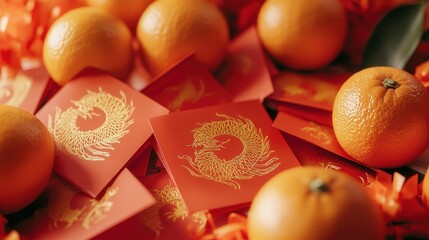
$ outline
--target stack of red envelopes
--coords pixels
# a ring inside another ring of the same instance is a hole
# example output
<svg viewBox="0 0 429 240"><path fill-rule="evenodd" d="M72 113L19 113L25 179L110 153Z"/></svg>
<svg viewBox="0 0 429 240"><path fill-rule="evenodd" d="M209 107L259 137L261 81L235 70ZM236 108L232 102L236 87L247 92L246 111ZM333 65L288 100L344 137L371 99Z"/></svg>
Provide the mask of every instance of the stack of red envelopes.
<svg viewBox="0 0 429 240"><path fill-rule="evenodd" d="M234 211L246 211L258 189L274 175L286 169L301 165L312 165L345 172L364 185L373 182L377 177L378 171L357 164L339 145L332 130L331 121L332 104L337 91L350 74L343 71L300 74L288 71L279 72L261 48L255 28L251 27L231 42L222 68L215 75L209 72L189 54L169 70L151 80L150 83L123 82L104 74L82 75L61 88L52 82L43 68L21 72L16 77L16 81L0 81L1 103L18 106L35 114L48 128L55 138L57 150L54 174L45 192L14 221L11 227L30 239L119 239L182 239L198 237L210 232L210 226L226 222L225 216Z"/></svg>

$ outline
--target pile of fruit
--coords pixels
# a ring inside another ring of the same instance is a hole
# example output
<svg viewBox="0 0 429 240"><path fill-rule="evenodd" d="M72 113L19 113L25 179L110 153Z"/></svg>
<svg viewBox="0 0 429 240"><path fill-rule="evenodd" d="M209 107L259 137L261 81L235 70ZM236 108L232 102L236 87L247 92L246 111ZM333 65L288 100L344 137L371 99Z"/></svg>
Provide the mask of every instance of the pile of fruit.
<svg viewBox="0 0 429 240"><path fill-rule="evenodd" d="M425 1L411 0L236 0L128 0L0 0L0 239L173 239L378 239L429 238L429 160L429 44L426 32L429 28L429 9Z"/></svg>

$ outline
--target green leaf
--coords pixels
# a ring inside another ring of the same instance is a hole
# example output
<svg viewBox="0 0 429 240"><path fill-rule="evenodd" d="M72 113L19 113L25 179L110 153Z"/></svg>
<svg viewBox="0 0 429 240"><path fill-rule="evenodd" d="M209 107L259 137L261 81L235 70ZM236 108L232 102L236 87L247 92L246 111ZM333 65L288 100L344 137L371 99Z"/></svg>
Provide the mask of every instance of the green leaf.
<svg viewBox="0 0 429 240"><path fill-rule="evenodd" d="M424 17L425 1L423 1L417 5L412 5L402 6L392 10L377 24L368 42L365 51L361 68L365 68L373 66L390 66L403 69L411 56L417 47L423 35L423 21Z"/></svg>
<svg viewBox="0 0 429 240"><path fill-rule="evenodd" d="M423 35L421 40L425 42L429 42L429 31L426 31Z"/></svg>

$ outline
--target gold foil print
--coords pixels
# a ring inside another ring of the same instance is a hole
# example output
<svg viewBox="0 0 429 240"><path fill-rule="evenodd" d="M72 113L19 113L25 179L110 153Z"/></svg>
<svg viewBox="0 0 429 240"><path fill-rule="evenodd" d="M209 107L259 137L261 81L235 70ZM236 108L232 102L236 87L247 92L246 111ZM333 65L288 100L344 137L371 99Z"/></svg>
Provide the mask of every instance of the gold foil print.
<svg viewBox="0 0 429 240"><path fill-rule="evenodd" d="M142 223L152 231L156 234L156 239L158 239L160 235L162 230L164 230L159 214L162 207L169 205L173 207L172 210L165 212L165 216L167 220L172 221L180 220L184 221L189 215L188 211L179 192L177 188L169 184L160 190L156 189L151 191L157 201L155 205L148 209L143 212L141 216ZM191 216L193 224L197 225L197 230L201 230L205 227L207 222L207 218L204 211L194 212Z"/></svg>
<svg viewBox="0 0 429 240"><path fill-rule="evenodd" d="M329 163L325 164L325 166L324 166L326 170L337 170L337 171L341 170L341 167L331 162L327 162Z"/></svg>
<svg viewBox="0 0 429 240"><path fill-rule="evenodd" d="M187 155L179 155L178 157L187 161L191 167L181 165L188 170L191 175L231 186L235 189L240 189L240 184L235 180L245 180L253 178L255 176L260 176L268 174L279 166L278 157L269 157L275 151L270 149L270 145L268 137L263 135L261 129L257 129L251 120L240 116L236 118L231 117L224 114L216 114L216 116L224 119L224 120L202 123L198 123L199 127L193 130L192 129L194 140L190 146L194 149L194 158ZM242 149L241 153L231 159L222 159L217 156L216 152L222 151L223 145L230 140L220 142L214 138L223 135L229 136L239 139L242 145Z"/></svg>
<svg viewBox="0 0 429 240"><path fill-rule="evenodd" d="M323 128L319 125L314 122L309 122L309 126L308 126L301 128L301 130L307 133L312 137L317 139L321 141L325 144L331 144L333 140L331 138L329 134L325 132Z"/></svg>
<svg viewBox="0 0 429 240"><path fill-rule="evenodd" d="M14 79L8 79L0 78L0 104L3 104L12 106L19 107L26 98L33 84L33 79L23 74L18 73Z"/></svg>
<svg viewBox="0 0 429 240"><path fill-rule="evenodd" d="M297 75L286 77L280 78L274 82L276 88L280 89L284 92L293 96L300 96L307 97L315 102L334 102L335 97L339 89L337 85L322 80L317 78L311 79L305 78L301 76Z"/></svg>
<svg viewBox="0 0 429 240"><path fill-rule="evenodd" d="M155 198L162 206L168 204L170 204L174 206L173 210L171 211L167 211L165 214L167 219L174 221L178 219L184 220L188 215L188 213L180 194L177 188L170 184L166 186L161 190L154 190L153 193Z"/></svg>
<svg viewBox="0 0 429 240"><path fill-rule="evenodd" d="M274 83L275 88L280 89L284 92L289 94L293 96L307 96L308 94L308 90L299 85L301 85L303 81L303 80L297 76L292 77L288 77L284 77L278 78Z"/></svg>
<svg viewBox="0 0 429 240"><path fill-rule="evenodd" d="M48 207L47 211L50 221L49 225L50 229L56 228L65 223L65 228L69 228L76 222L77 222L88 206L84 206L74 209L72 209L70 204L72 200L80 191L68 184L58 181L58 184L51 188L49 188L48 201Z"/></svg>
<svg viewBox="0 0 429 240"><path fill-rule="evenodd" d="M108 188L106 192L103 197L99 200L93 199L91 201L91 205L83 220L82 225L85 229L89 229L92 227L91 226L95 225L101 221L105 218L106 218L106 213L108 213L111 209L114 203L111 199L111 198L117 194L118 190L118 188Z"/></svg>
<svg viewBox="0 0 429 240"><path fill-rule="evenodd" d="M208 219L207 218L206 211L197 211L199 212L194 212L191 217L194 224L195 228L192 228L197 232L202 232L207 224Z"/></svg>
<svg viewBox="0 0 429 240"><path fill-rule="evenodd" d="M361 181L361 187L366 187L371 188L373 186L374 182L373 178L366 172L365 173L365 178L361 176L359 176L359 178Z"/></svg>
<svg viewBox="0 0 429 240"><path fill-rule="evenodd" d="M155 233L155 239L159 239L162 230L164 230L161 220L159 216L159 210L162 206L157 202L155 205L145 210L139 215L139 219L144 226L145 226Z"/></svg>
<svg viewBox="0 0 429 240"><path fill-rule="evenodd" d="M302 151L298 151L294 153L298 159L305 159L305 160L302 164L306 166L315 166L317 167L324 168L327 170L342 170L341 166L337 165L337 163L331 161L331 159L329 156L318 150L317 152Z"/></svg>
<svg viewBox="0 0 429 240"><path fill-rule="evenodd" d="M313 86L316 90L314 94L312 95L311 99L315 101L316 102L330 102L334 103L335 97L339 89L336 85L327 82L321 81L317 81L311 82L311 86Z"/></svg>
<svg viewBox="0 0 429 240"><path fill-rule="evenodd" d="M312 157L305 154L302 154L303 158L307 159L308 163L306 163L306 165L313 166L324 168L327 170L337 170L337 171L341 170L341 166L339 166L332 162L331 161L325 162L320 157L312 158ZM311 159L309 162L308 159Z"/></svg>
<svg viewBox="0 0 429 240"><path fill-rule="evenodd" d="M120 98L113 96L107 92L103 91L100 86L99 92L87 91L87 94L77 101L72 101L73 105L63 112L60 108L57 108L54 118L48 115L48 130L52 133L59 148L63 147L71 154L77 156L82 160L95 161L101 161L110 156L109 151L114 150L113 144L120 143L120 139L129 132L128 127L135 122L131 117L134 110L133 101L127 103L125 94L120 90ZM94 129L86 131L80 129L77 122L79 118L87 120L99 115L94 110L96 109L101 110L104 114L105 118L103 123Z"/></svg>
<svg viewBox="0 0 429 240"><path fill-rule="evenodd" d="M205 92L206 88L205 84L202 79L197 79L196 82L189 78L182 84L178 86L172 86L165 89L164 88L164 92L174 92L178 94L168 105L169 110L177 111L181 109L184 103L196 103L204 96L211 95Z"/></svg>
<svg viewBox="0 0 429 240"><path fill-rule="evenodd" d="M95 225L105 218L107 213L110 211L113 205L112 197L117 194L119 188L108 188L103 196L99 200L93 199L88 203L75 208L72 207L72 201L74 197L78 195L80 191L72 186L61 181L55 181L55 185L51 185L47 191L48 195L47 215L49 219L49 228L52 229L61 227L68 228L76 224L80 224L83 228L88 229ZM40 210L37 210L35 214L40 216Z"/></svg>

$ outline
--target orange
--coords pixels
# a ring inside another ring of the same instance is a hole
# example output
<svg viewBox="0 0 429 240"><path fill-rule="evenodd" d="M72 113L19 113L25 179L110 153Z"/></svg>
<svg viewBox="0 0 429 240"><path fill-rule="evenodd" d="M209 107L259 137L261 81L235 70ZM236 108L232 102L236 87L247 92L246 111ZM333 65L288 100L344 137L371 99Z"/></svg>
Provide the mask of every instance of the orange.
<svg viewBox="0 0 429 240"><path fill-rule="evenodd" d="M120 79L126 78L132 66L133 55L132 44L132 36L127 26L117 18L101 10L91 7L85 7L72 10L63 15L54 22L48 32L43 45L43 61L50 75L58 84L63 85L69 81L80 72L88 68L95 68L106 72Z"/></svg>
<svg viewBox="0 0 429 240"><path fill-rule="evenodd" d="M375 202L361 187L359 183L349 176L341 172L315 167L296 167L284 171L276 175L263 185L254 198L248 213L248 234L250 240L268 239L273 240L287 239L304 240L310 239L319 240L339 240L343 239L352 240L366 240L383 239L384 233L382 214Z"/></svg>
<svg viewBox="0 0 429 240"><path fill-rule="evenodd" d="M257 20L257 29L261 42L270 55L276 60L282 64L295 69L302 70L311 70L321 68L327 65L333 61L341 51L344 45L347 33L347 17L340 1L336 0L271 0L265 2L260 9Z"/></svg>
<svg viewBox="0 0 429 240"><path fill-rule="evenodd" d="M142 48L143 60L151 72L156 75L167 69L179 60L188 54L194 52L196 59L207 67L208 70L213 71L217 69L222 62L229 40L229 32L226 20L219 8L212 2L201 0L190 0L184 1L168 0L154 1L144 12L139 21L137 28L137 35Z"/></svg>
<svg viewBox="0 0 429 240"><path fill-rule="evenodd" d="M429 93L421 83L406 71L396 68L379 66L364 69L352 75L341 87L335 98L332 115L333 121L333 128L338 141L342 148L358 162L371 167L382 168L393 168L403 166L414 160L427 148L429 141Z"/></svg>
<svg viewBox="0 0 429 240"><path fill-rule="evenodd" d="M28 205L39 196L46 186L52 173L54 161L55 151L54 141L50 133L40 120L33 115L18 108L5 105L0 105L0 205L0 214L6 214L18 211Z"/></svg>
<svg viewBox="0 0 429 240"><path fill-rule="evenodd" d="M99 8L117 17L127 24L133 33L140 17L146 8L150 3L155 0L128 0L125 2L122 0L85 0L87 5Z"/></svg>

